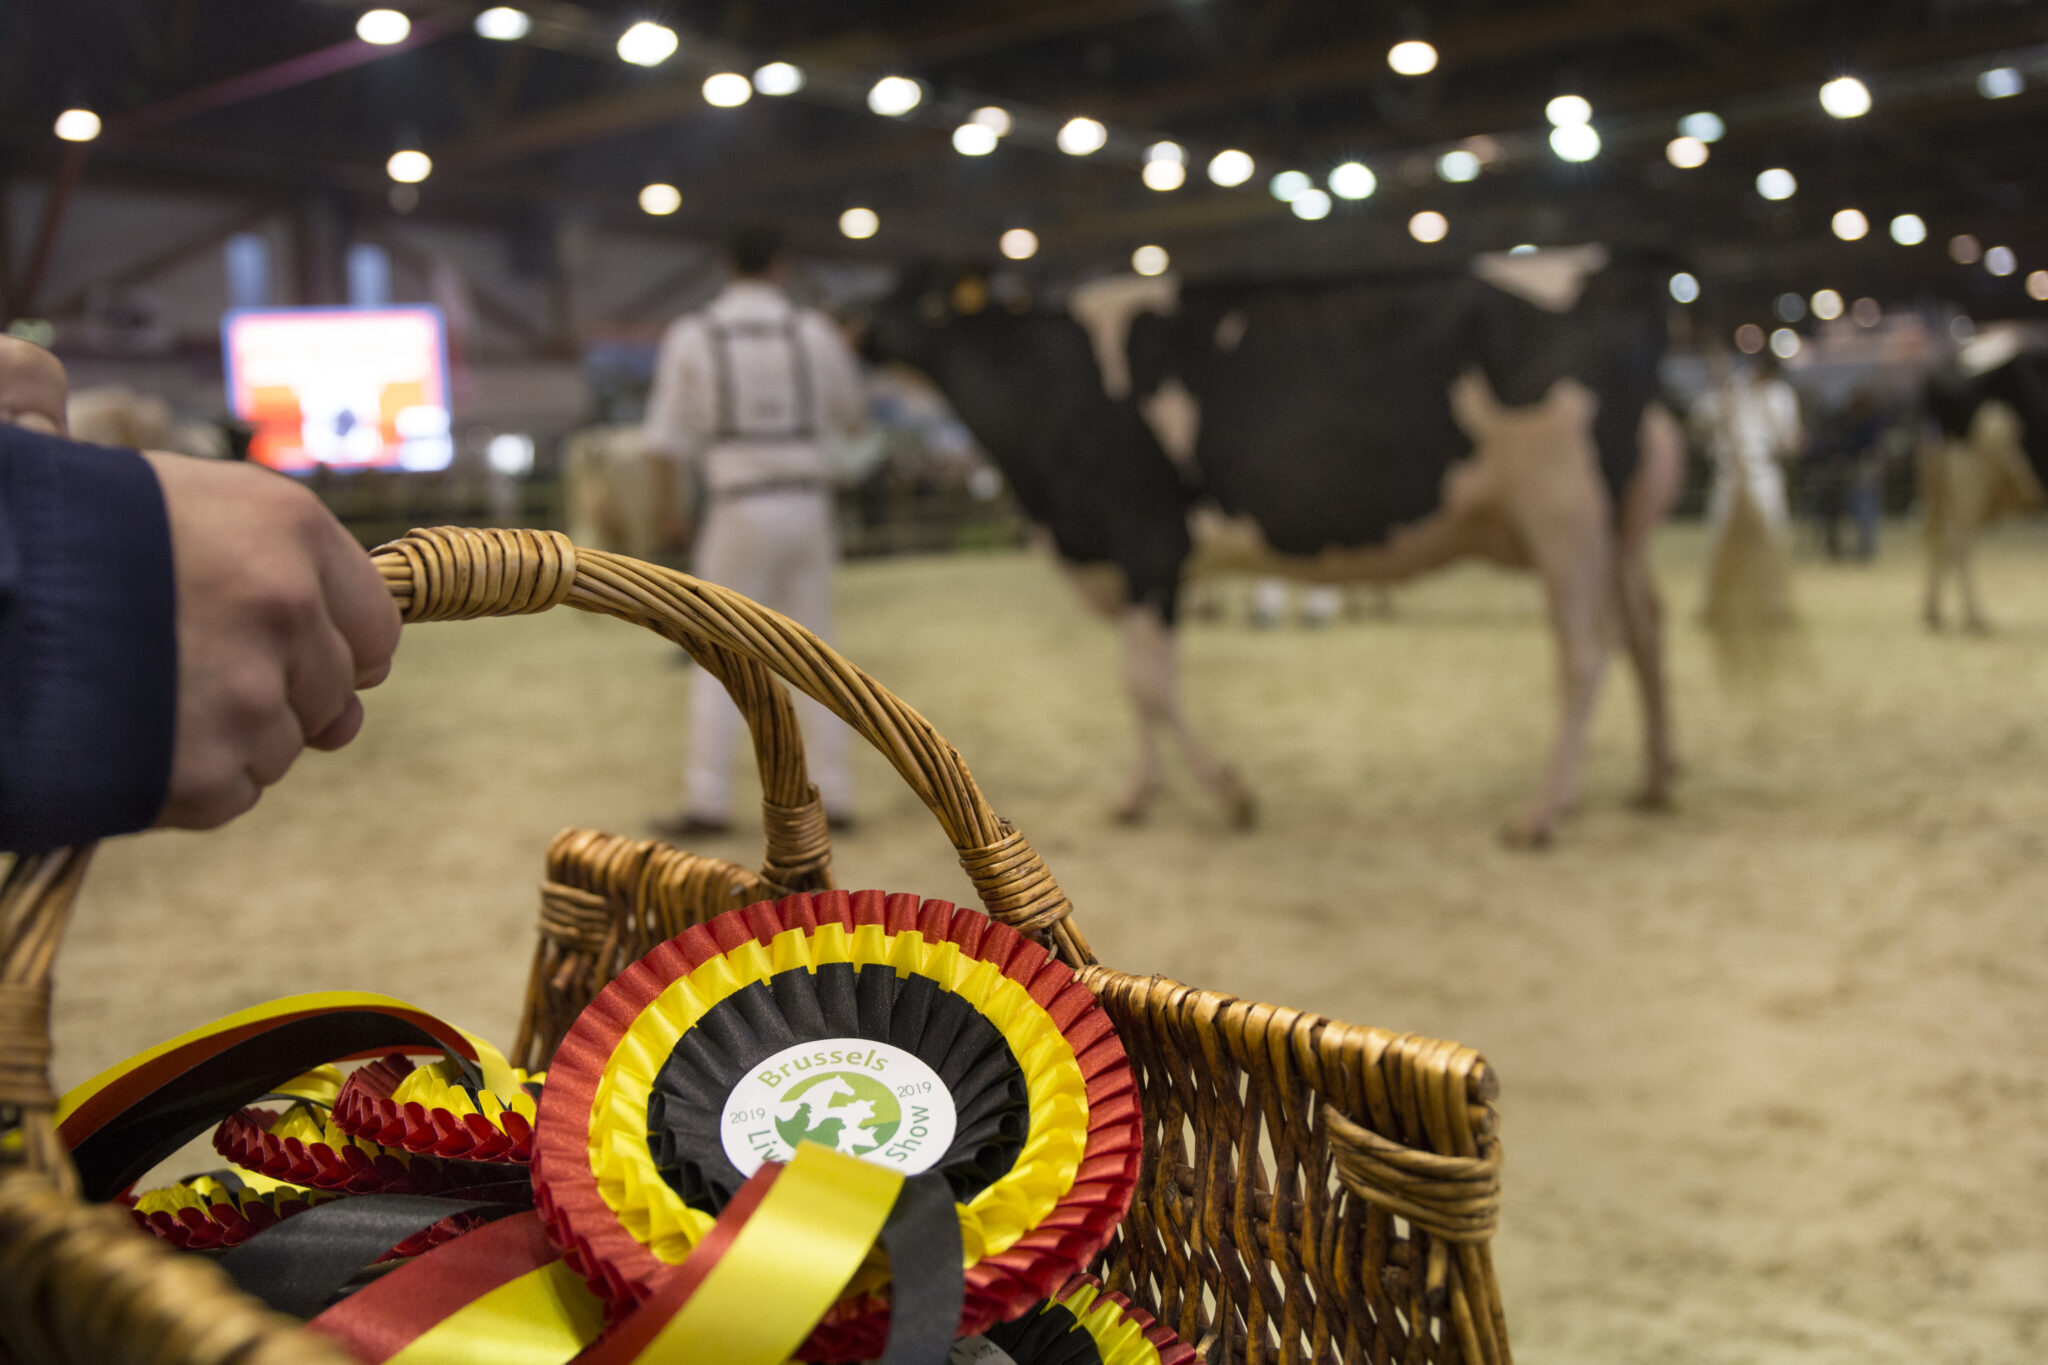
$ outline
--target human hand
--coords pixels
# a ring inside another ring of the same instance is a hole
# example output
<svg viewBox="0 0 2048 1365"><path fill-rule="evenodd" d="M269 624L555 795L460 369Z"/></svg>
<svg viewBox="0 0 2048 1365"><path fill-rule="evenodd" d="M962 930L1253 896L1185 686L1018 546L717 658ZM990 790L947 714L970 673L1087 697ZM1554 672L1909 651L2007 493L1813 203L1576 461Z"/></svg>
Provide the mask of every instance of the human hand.
<svg viewBox="0 0 2048 1365"><path fill-rule="evenodd" d="M169 515L177 595L178 703L171 781L159 825L200 829L222 824L254 807L263 789L280 780L304 747L337 750L355 738L364 716L356 690L375 686L387 676L400 631L400 616L371 560L318 500L301 486L260 468L144 451L156 473Z"/></svg>
<svg viewBox="0 0 2048 1365"><path fill-rule="evenodd" d="M67 377L63 365L52 353L24 339L0 334L0 421L44 434L65 435L69 431L66 415Z"/></svg>

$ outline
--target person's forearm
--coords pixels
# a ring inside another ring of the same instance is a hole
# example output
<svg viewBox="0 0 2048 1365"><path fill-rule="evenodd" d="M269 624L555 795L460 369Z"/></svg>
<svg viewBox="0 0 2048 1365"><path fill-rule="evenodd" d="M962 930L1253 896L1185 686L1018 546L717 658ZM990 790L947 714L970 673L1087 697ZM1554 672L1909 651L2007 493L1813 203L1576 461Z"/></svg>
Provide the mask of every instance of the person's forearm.
<svg viewBox="0 0 2048 1365"><path fill-rule="evenodd" d="M16 429L0 428L0 511L12 555L11 590L0 604L0 849L34 851L144 828L154 822L165 800L172 758L177 695L177 648L172 548L164 500L150 466L136 453L81 445Z"/></svg>

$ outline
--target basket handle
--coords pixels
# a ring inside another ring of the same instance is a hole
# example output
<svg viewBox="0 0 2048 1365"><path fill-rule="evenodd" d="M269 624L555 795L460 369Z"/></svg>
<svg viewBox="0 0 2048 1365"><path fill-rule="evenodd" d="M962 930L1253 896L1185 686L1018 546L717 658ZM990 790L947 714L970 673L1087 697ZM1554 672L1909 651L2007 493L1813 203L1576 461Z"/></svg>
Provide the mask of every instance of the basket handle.
<svg viewBox="0 0 2048 1365"><path fill-rule="evenodd" d="M717 584L620 555L579 549L557 532L444 527L415 531L373 553L406 623L532 614L563 605L636 623L686 648L729 688L753 729L769 808L817 814L768 823L771 869L779 858L811 859L825 846L822 815L803 769L800 734L779 678L820 702L880 751L938 819L990 916L1022 932L1042 934L1071 966L1095 961L1085 939L1070 919L1071 904L1027 838L992 810L957 751L918 713L803 626Z"/></svg>

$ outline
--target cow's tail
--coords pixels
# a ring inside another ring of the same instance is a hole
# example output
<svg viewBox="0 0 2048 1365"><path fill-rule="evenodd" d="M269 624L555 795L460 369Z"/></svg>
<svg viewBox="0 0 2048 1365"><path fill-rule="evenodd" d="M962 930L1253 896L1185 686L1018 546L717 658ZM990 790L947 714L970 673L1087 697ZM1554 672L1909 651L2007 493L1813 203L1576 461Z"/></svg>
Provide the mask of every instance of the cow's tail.
<svg viewBox="0 0 2048 1365"><path fill-rule="evenodd" d="M1771 525L1749 488L1738 486L1725 524L1714 544L1707 570L1703 619L1714 645L1722 679L1732 685L1747 688L1767 687L1789 661L1797 635L1790 591L1789 538Z"/></svg>

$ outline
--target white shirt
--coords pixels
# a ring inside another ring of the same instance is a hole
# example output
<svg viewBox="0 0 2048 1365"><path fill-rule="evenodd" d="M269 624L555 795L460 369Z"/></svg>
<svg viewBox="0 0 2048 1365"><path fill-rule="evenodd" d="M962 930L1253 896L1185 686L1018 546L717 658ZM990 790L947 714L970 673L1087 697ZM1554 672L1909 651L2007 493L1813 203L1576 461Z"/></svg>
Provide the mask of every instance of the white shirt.
<svg viewBox="0 0 2048 1365"><path fill-rule="evenodd" d="M837 329L819 312L797 308L778 286L757 280L735 280L706 308L671 324L660 346L643 431L647 448L675 458L704 461L706 487L715 492L768 480L832 478L834 468L821 439L848 436L863 426L866 405L857 363Z"/></svg>

